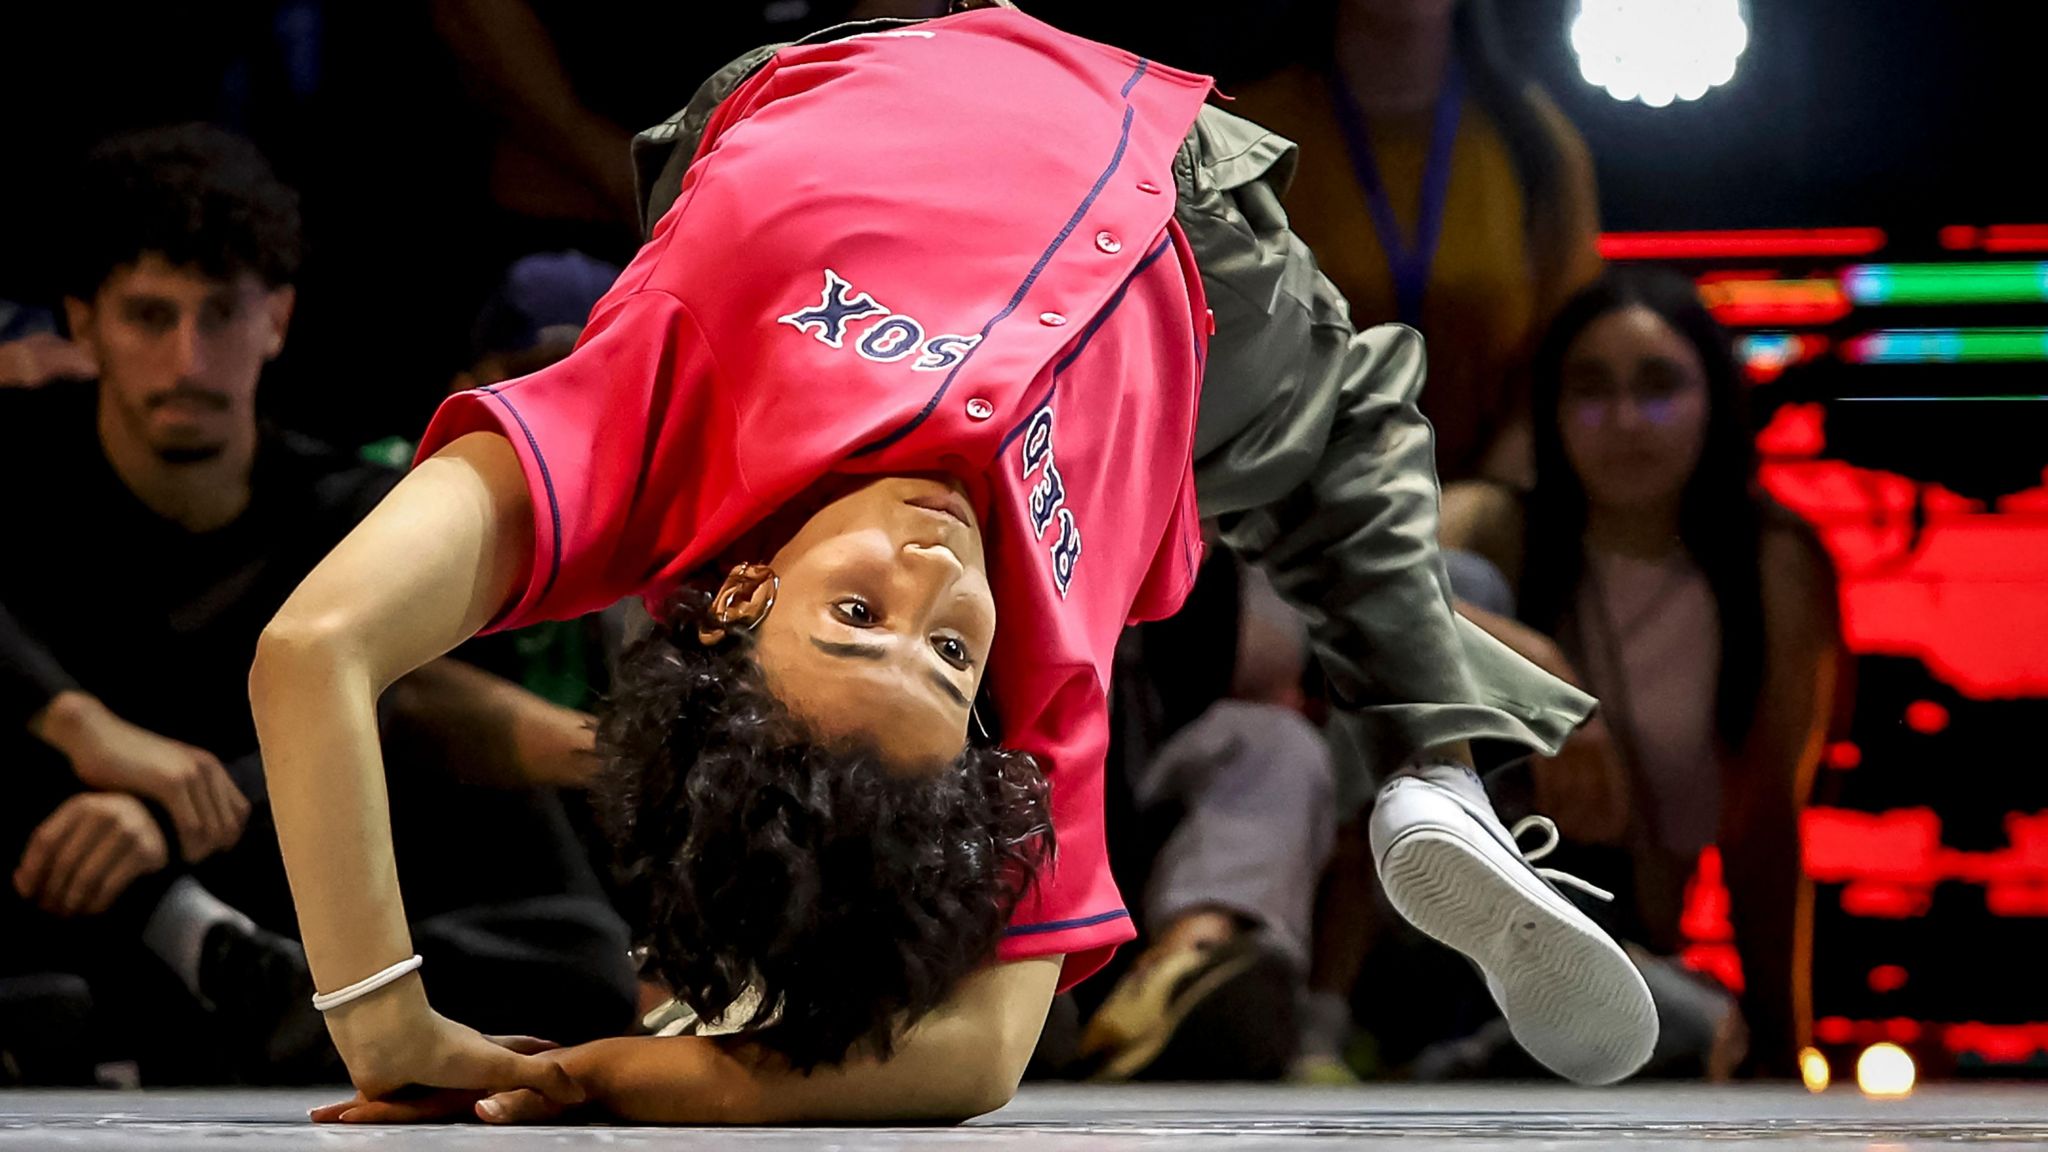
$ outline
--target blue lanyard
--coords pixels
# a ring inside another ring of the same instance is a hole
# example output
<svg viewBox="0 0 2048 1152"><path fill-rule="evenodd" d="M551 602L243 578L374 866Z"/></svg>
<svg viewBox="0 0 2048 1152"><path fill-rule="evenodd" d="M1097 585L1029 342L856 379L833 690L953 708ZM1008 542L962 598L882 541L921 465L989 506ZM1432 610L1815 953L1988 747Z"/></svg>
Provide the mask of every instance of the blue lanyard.
<svg viewBox="0 0 2048 1152"><path fill-rule="evenodd" d="M1341 74L1333 69L1331 77L1336 115L1346 139L1355 177L1365 193L1374 228L1388 258L1396 291L1398 320L1413 327L1420 327L1423 302L1440 236L1452 165L1453 151L1463 103L1463 82L1455 55L1449 62L1435 109L1429 149L1423 179L1421 210L1412 242L1401 227L1377 165L1366 116Z"/></svg>

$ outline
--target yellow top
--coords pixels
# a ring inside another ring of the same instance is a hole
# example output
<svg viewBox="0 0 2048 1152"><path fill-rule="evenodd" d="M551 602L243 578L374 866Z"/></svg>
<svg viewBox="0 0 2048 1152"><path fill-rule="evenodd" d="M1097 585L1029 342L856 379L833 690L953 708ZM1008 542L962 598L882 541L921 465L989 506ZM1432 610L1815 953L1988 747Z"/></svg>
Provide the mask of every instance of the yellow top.
<svg viewBox="0 0 2048 1152"><path fill-rule="evenodd" d="M1569 296L1599 275L1597 198L1589 155L1581 138L1548 98L1530 89L1559 156L1559 205L1533 231L1525 230L1524 191L1510 151L1491 119L1468 93L1460 116L1438 247L1431 266L1421 317L1430 365L1420 407L1436 428L1438 469L1445 482L1481 475L1524 483L1528 467L1525 428L1504 437L1526 408L1525 363L1548 320ZM1348 300L1354 322L1361 327L1398 320L1394 278L1322 73L1298 66L1237 89L1230 109L1291 139L1300 146L1299 169L1284 202L1294 229L1310 245L1320 265ZM1434 112L1372 119L1374 157L1404 234L1416 233Z"/></svg>

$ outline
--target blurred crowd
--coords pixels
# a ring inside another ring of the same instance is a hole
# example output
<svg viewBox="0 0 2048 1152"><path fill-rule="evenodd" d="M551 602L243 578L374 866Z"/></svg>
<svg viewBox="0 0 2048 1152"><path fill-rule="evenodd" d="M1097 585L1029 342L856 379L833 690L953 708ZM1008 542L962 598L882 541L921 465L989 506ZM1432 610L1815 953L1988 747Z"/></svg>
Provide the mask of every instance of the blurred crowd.
<svg viewBox="0 0 2048 1152"><path fill-rule="evenodd" d="M564 356L641 236L628 144L731 56L849 19L939 14L922 0L780 0L711 6L456 0L397 6L249 0L192 19L142 16L112 38L59 11L35 17L95 95L21 129L31 186L9 193L0 305L0 483L13 527L0 575L0 811L0 1083L278 1083L340 1078L311 993L266 801L245 683L257 635L308 570L392 487L441 396L527 374ZM1363 325L1403 322L1425 334L1441 493L1441 543L1460 611L1505 645L1600 698L1601 709L1556 758L1507 763L1486 780L1503 816L1551 815L1563 842L1524 847L1609 892L1585 907L1631 951L1657 998L1663 1038L1646 1076L1791 1076L1811 1025L1797 823L1843 679L1833 569L1812 531L1761 492L1740 373L1691 280L1663 269L1602 266L1598 196L1586 141L1509 52L1491 0L1325 0L1283 5L1236 57L1190 63L1221 71L1235 111L1302 145L1285 210ZM1301 619L1252 568L1217 548L1181 615L1129 631L1119 649L1109 787L1112 863L1142 934L1109 971L1058 999L1033 1074L1090 1080L1534 1077L1468 965L1405 927L1375 892L1363 829L1375 772L1328 707ZM596 616L478 640L403 680L381 704L392 814L414 931L444 1011L480 1028L570 1042L631 1031L663 993L638 979L572 749L639 619L626 605ZM1721 860L1741 979L1688 967L1683 915L1703 852ZM1051 3L1027 11L1106 40L1117 30ZM508 787L511 779L559 778L562 789ZM513 836L516 857L476 842Z"/></svg>

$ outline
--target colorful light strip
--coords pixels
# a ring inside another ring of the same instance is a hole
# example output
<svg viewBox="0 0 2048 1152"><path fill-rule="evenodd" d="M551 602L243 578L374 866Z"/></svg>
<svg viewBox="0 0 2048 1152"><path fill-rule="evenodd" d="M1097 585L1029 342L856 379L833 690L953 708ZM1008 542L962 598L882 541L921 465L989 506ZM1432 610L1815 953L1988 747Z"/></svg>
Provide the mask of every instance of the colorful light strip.
<svg viewBox="0 0 2048 1152"><path fill-rule="evenodd" d="M1765 384L1774 381L1789 368L1816 360L1825 355L1831 346L1829 340L1821 335L1783 332L1763 332L1740 336L1735 343L1735 351L1747 377L1754 383Z"/></svg>
<svg viewBox="0 0 2048 1152"><path fill-rule="evenodd" d="M1600 255L1609 260L1673 260L1729 258L1756 259L1780 257L1833 257L1870 255L1882 249L1888 241L1884 231L1876 228L1803 229L1606 233L1599 238Z"/></svg>
<svg viewBox="0 0 2048 1152"><path fill-rule="evenodd" d="M1843 273L1842 288L1856 305L1962 305L2048 302L2048 262L1998 262L1943 264L1873 264L1853 266Z"/></svg>
<svg viewBox="0 0 2048 1152"><path fill-rule="evenodd" d="M1931 328L1880 330L1851 339L1841 346L1841 357L1856 364L1913 364L1970 362L2003 363L2048 361L2048 328Z"/></svg>
<svg viewBox="0 0 2048 1152"><path fill-rule="evenodd" d="M2008 225L1981 227L1958 225L1945 227L1940 230L1939 241L1944 248L1954 251L1968 251L1977 250L1997 254L2048 252L2048 224Z"/></svg>
<svg viewBox="0 0 2048 1152"><path fill-rule="evenodd" d="M1792 327L1825 325L1845 317L1853 306L1839 283L1831 279L1755 281L1745 280L1720 280L1700 285L1701 296L1718 321L1730 327Z"/></svg>

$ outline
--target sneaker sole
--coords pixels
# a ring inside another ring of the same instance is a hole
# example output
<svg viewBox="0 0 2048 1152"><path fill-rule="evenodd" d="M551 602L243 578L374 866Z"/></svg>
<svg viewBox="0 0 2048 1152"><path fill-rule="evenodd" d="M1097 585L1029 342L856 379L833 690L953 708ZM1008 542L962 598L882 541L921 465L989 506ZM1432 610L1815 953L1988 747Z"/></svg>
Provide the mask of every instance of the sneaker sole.
<svg viewBox="0 0 2048 1152"><path fill-rule="evenodd" d="M1655 1009L1644 980L1622 950L1596 928L1578 924L1526 890L1462 837L1436 827L1409 830L1387 848L1380 869L1385 892L1396 910L1421 932L1467 956L1481 968L1516 1041L1536 1060L1558 1074L1581 1084L1609 1084L1629 1076L1647 1061L1657 1033Z"/></svg>
<svg viewBox="0 0 2048 1152"><path fill-rule="evenodd" d="M1258 957L1248 952L1217 965L1197 978L1174 998L1153 1028L1113 1055L1088 1079L1097 1083L1121 1083L1130 1081L1157 1060L1188 1015L1219 988L1250 970Z"/></svg>

